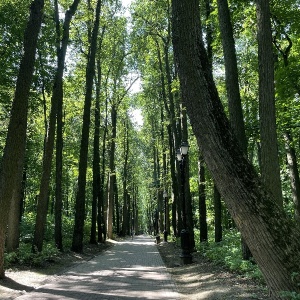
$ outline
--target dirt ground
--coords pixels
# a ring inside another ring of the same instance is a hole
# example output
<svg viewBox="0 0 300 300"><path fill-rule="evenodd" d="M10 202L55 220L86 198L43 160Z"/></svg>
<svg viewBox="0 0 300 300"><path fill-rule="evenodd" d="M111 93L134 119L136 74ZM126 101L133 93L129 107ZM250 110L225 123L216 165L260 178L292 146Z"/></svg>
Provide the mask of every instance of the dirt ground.
<svg viewBox="0 0 300 300"><path fill-rule="evenodd" d="M21 267L16 266L12 269L6 270L6 279L0 281L0 300L12 300L26 292L30 291L54 279L54 277L59 275L65 272L75 265L81 263L88 261L113 245L108 240L106 244L92 245L85 246L82 255L74 252L65 252L54 258L44 262L44 265L39 268Z"/></svg>
<svg viewBox="0 0 300 300"><path fill-rule="evenodd" d="M175 247L174 243L162 243L158 245L159 251L176 285L181 296L181 300L194 300L199 299L214 300L218 299L222 300L253 299L261 300L268 299L266 288L250 280L228 272L219 267L214 265L203 258L197 253L193 253L193 263L189 265L182 265L180 258L180 248ZM0 300L12 300L24 293L24 291L29 291L49 281L53 280L53 277L60 275L76 264L87 261L109 248L112 244L108 242L104 245L92 245L85 247L83 254L78 254L71 252L64 253L52 260L46 261L42 268L16 268L6 271L6 280L0 280Z"/></svg>
<svg viewBox="0 0 300 300"><path fill-rule="evenodd" d="M244 278L240 275L228 272L221 267L217 266L210 262L198 253L192 253L193 259L192 264L183 265L180 258L181 250L178 246L177 248L174 243L162 243L158 245L158 247L160 253L170 274L171 274L181 296L181 300L198 300L202 299L211 300L237 300L239 299L250 300L257 299L255 300L269 299L267 289L260 284L249 279Z"/></svg>

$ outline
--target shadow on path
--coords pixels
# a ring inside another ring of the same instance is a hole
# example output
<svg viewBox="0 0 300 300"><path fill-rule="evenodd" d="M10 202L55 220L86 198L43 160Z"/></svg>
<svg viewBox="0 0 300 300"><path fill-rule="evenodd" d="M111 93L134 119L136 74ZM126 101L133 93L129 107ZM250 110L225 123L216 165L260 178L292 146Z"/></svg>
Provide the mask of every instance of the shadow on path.
<svg viewBox="0 0 300 300"><path fill-rule="evenodd" d="M2 286L11 289L19 291L24 291L29 292L33 290L34 288L30 286L24 285L17 282L10 278L6 277L5 279L1 279L0 282L0 286Z"/></svg>
<svg viewBox="0 0 300 300"><path fill-rule="evenodd" d="M39 299L51 300L58 299L62 300L65 299L92 300L101 299L101 300L112 299L116 300L123 299L165 299L172 300L179 299L178 293L169 273L168 273L155 244L153 239L148 236L139 236L132 239L115 242L113 247L91 260L76 266L60 276L57 276L54 280L43 285L31 292L21 296L15 299L21 300L30 299L30 300Z"/></svg>

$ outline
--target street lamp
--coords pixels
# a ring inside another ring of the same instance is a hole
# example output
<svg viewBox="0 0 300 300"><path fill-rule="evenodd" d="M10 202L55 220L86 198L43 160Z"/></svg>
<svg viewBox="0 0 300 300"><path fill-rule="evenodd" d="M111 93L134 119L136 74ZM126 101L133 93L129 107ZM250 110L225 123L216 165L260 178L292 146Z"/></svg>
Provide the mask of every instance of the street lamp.
<svg viewBox="0 0 300 300"><path fill-rule="evenodd" d="M182 142L180 149L177 150L177 158L179 162L180 166L181 174L181 184L182 206L182 221L183 227L181 231L181 245L182 251L181 256L180 256L183 263L184 264L188 264L192 263L192 256L190 252L190 242L189 233L187 227L186 207L185 200L185 169L186 157L188 153L189 147L188 143L186 142Z"/></svg>
<svg viewBox="0 0 300 300"><path fill-rule="evenodd" d="M164 204L164 242L167 242L168 233L167 230L167 199L168 195L166 191L163 192Z"/></svg>

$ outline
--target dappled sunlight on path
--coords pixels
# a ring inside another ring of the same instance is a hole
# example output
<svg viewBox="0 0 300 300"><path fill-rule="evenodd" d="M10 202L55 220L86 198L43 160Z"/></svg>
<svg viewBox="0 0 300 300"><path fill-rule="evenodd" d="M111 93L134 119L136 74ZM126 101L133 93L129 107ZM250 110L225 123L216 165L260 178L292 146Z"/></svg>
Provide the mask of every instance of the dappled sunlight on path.
<svg viewBox="0 0 300 300"><path fill-rule="evenodd" d="M18 300L33 299L61 299L59 300L67 299L90 300L99 299L103 300L108 299L166 299L170 300L179 298L178 294L169 274L166 269L157 249L153 239L147 236L137 236L133 240L129 239L121 241L114 241L114 246L109 249L102 254L87 262L79 265L71 269L67 272L44 285L40 286L32 292L17 298Z"/></svg>

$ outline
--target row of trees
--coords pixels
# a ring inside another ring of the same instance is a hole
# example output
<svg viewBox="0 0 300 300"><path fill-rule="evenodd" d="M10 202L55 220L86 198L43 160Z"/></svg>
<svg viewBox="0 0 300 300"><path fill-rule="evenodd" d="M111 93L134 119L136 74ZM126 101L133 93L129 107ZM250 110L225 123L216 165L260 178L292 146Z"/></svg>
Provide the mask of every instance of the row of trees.
<svg viewBox="0 0 300 300"><path fill-rule="evenodd" d="M51 206L55 216L55 245L63 251L63 217L75 218L72 249L78 252L82 251L84 222L88 215L92 224L90 241L94 243L112 237L113 212L117 185L115 163L116 156L126 155L128 164L129 145L133 146L136 142L131 135L133 129L129 114L130 106L128 92L135 79L129 75L131 57L127 32L127 20L122 14L121 2L108 1L61 3L57 1L45 4L41 1L32 1L28 15L29 0L24 7L15 5L14 1L5 1L1 3L2 25L3 72L1 76L2 96L2 118L4 134L8 138L1 140L3 145L1 201L1 277L4 276L3 254L6 228L8 223L6 246L7 251L13 251L18 248L20 231L19 220L33 212L36 216L35 227L32 237L32 251L39 252L43 249L47 218ZM125 206L133 214L137 209L137 181L132 169L125 167L124 192L128 200ZM120 131L123 148L116 150L116 136L117 122L125 126ZM16 23L9 19L11 15L20 15L25 21ZM125 232L129 231L129 212L124 216L128 219L127 226L123 225ZM17 78L17 84L14 90L14 79ZM10 101L15 89L14 100ZM8 57L15 57L10 62ZM109 211L107 219L105 211Z"/></svg>
<svg viewBox="0 0 300 300"><path fill-rule="evenodd" d="M14 0L5 0L0 3L1 25L1 118L3 129L0 142L3 148L0 188L0 277L4 276L3 257L6 233L6 251L18 249L20 233L19 220L25 221L32 212L36 216L35 227L32 237L32 251L42 252L47 221L54 215L55 222L54 239L58 249L63 250L65 236L63 218L74 219L71 249L82 252L86 220L90 221L88 240L93 243L102 242L116 234L129 234L134 223L134 230L163 231L164 219L163 191L167 191L171 201L168 206L168 231L178 236L182 227L182 212L179 165L176 161L176 152L182 141L188 141L191 147L186 172L191 180L186 180L185 192L187 219L193 247L195 243L194 226L200 228L200 241L208 241L208 225L215 224L215 241L222 240L222 218L228 209L243 237L243 252L246 259L252 254L262 270L275 299L280 298L280 290L298 290L299 245L297 239L300 210L297 158L298 114L298 100L297 39L299 29L296 20L298 1L290 1L289 9L280 2L257 1L255 5L240 1L203 1L135 1L131 6L131 24L119 1L53 1L44 4L42 0L26 1L17 6ZM143 110L143 127L134 124L131 114L135 109ZM134 94L130 91L138 76L142 79L142 90ZM214 223L209 220L210 206L214 206ZM11 16L19 16L15 23ZM226 208L221 201L221 195L225 202ZM261 180L255 174L260 172Z"/></svg>

